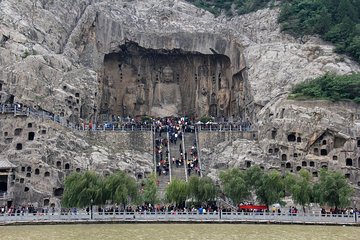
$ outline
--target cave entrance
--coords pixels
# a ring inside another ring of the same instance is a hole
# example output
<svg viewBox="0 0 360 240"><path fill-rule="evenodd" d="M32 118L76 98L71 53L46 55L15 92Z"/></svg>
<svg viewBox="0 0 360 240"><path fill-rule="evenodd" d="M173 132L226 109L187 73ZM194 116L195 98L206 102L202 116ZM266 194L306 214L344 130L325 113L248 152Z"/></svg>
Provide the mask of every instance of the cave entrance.
<svg viewBox="0 0 360 240"><path fill-rule="evenodd" d="M197 52L189 52L178 49L169 50L144 48L133 42L129 42L119 47L119 52L106 54L104 58L104 69L103 76L100 82L102 92L99 116L108 122L114 116L120 116L124 117L142 115L160 116L158 117L185 115L192 117L210 116L221 117L239 116L239 106L231 106L239 103L238 99L242 99L243 87L242 78L233 76L230 59L226 55L218 54L204 54Z"/></svg>

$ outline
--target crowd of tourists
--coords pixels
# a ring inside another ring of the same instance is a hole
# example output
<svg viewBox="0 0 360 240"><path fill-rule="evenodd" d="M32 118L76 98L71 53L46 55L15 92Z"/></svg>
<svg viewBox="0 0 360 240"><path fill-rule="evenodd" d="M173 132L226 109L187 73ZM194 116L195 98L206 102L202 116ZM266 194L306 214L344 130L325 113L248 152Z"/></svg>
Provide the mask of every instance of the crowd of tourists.
<svg viewBox="0 0 360 240"><path fill-rule="evenodd" d="M37 208L35 207L31 204L27 205L25 205L19 206L11 205L10 207L6 206L0 206L0 215L2 215L15 216L15 215L19 216L27 214L44 214L55 213L55 208L53 207L47 208L49 207Z"/></svg>

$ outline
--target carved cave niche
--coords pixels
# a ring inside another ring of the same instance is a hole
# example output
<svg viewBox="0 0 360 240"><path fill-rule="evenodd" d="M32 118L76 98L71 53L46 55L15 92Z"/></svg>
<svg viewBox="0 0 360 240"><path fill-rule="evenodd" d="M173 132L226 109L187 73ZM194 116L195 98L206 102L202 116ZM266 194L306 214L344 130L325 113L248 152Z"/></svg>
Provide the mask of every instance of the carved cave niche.
<svg viewBox="0 0 360 240"><path fill-rule="evenodd" d="M33 132L29 132L28 135L28 139L29 141L33 141L35 137L35 133Z"/></svg>
<svg viewBox="0 0 360 240"><path fill-rule="evenodd" d="M66 163L64 166L65 171L66 170L70 170L70 163Z"/></svg>
<svg viewBox="0 0 360 240"><path fill-rule="evenodd" d="M287 162L286 165L287 170L288 169L292 168L292 166L290 162Z"/></svg>
<svg viewBox="0 0 360 240"><path fill-rule="evenodd" d="M341 137L335 137L334 140L334 148L343 148L344 144L346 143L346 139L345 139Z"/></svg>
<svg viewBox="0 0 360 240"><path fill-rule="evenodd" d="M338 160L338 156L335 155L334 154L332 159L335 161L337 161Z"/></svg>
<svg viewBox="0 0 360 240"><path fill-rule="evenodd" d="M309 166L311 167L315 167L315 162L314 161L310 161Z"/></svg>
<svg viewBox="0 0 360 240"><path fill-rule="evenodd" d="M314 148L313 151L314 155L319 155L319 149L318 148Z"/></svg>
<svg viewBox="0 0 360 240"><path fill-rule="evenodd" d="M298 171L300 171L302 167L301 166L297 166L296 169L296 171L300 172Z"/></svg>
<svg viewBox="0 0 360 240"><path fill-rule="evenodd" d="M319 172L315 171L313 173L312 171L312 176L316 178L318 177L318 173Z"/></svg>
<svg viewBox="0 0 360 240"><path fill-rule="evenodd" d="M22 128L16 128L14 131L14 135L16 136L20 136L23 130Z"/></svg>
<svg viewBox="0 0 360 240"><path fill-rule="evenodd" d="M39 169L35 169L35 175L39 175L40 174L40 170Z"/></svg>
<svg viewBox="0 0 360 240"><path fill-rule="evenodd" d="M63 195L64 189L62 188L58 188L54 189L53 193L54 191L54 196L57 197L59 197Z"/></svg>
<svg viewBox="0 0 360 240"><path fill-rule="evenodd" d="M346 161L346 166L353 166L353 160L351 158L347 158Z"/></svg>
<svg viewBox="0 0 360 240"><path fill-rule="evenodd" d="M327 149L321 149L320 152L321 157L322 156L326 156L328 154Z"/></svg>
<svg viewBox="0 0 360 240"><path fill-rule="evenodd" d="M271 138L274 139L275 139L277 134L277 130L272 130L271 133Z"/></svg>
<svg viewBox="0 0 360 240"><path fill-rule="evenodd" d="M307 166L307 162L306 161L302 161L302 166L305 167Z"/></svg>
<svg viewBox="0 0 360 240"><path fill-rule="evenodd" d="M23 147L22 143L17 143L16 146L16 150L22 150L23 148Z"/></svg>
<svg viewBox="0 0 360 240"><path fill-rule="evenodd" d="M269 154L272 154L273 153L273 149L271 148L269 148L268 151Z"/></svg>
<svg viewBox="0 0 360 240"><path fill-rule="evenodd" d="M136 176L137 180L142 180L143 178L143 174L142 173L138 173Z"/></svg>
<svg viewBox="0 0 360 240"><path fill-rule="evenodd" d="M360 168L360 156L358 159L358 163L357 167Z"/></svg>
<svg viewBox="0 0 360 240"><path fill-rule="evenodd" d="M295 133L292 133L287 136L288 142L295 142L296 141L296 137Z"/></svg>
<svg viewBox="0 0 360 240"><path fill-rule="evenodd" d="M50 172L46 171L44 174L44 177L50 177Z"/></svg>
<svg viewBox="0 0 360 240"><path fill-rule="evenodd" d="M32 123L28 123L27 127L28 125L28 128L32 128L33 126L33 124Z"/></svg>
<svg viewBox="0 0 360 240"><path fill-rule="evenodd" d="M350 179L351 175L350 173L347 173L344 175L346 179Z"/></svg>
<svg viewBox="0 0 360 240"><path fill-rule="evenodd" d="M251 161L245 161L246 165L246 168L250 168L252 164Z"/></svg>
<svg viewBox="0 0 360 240"><path fill-rule="evenodd" d="M49 206L50 202L50 200L48 199L44 199L43 205L44 207Z"/></svg>
<svg viewBox="0 0 360 240"><path fill-rule="evenodd" d="M301 137L297 137L297 140L295 140L299 143L303 142L302 141Z"/></svg>
<svg viewBox="0 0 360 240"><path fill-rule="evenodd" d="M360 147L360 139L357 139L357 147Z"/></svg>
<svg viewBox="0 0 360 240"><path fill-rule="evenodd" d="M281 160L284 161L288 160L287 159L287 155L286 154L282 154L281 156Z"/></svg>
<svg viewBox="0 0 360 240"><path fill-rule="evenodd" d="M57 161L56 163L56 167L60 169L61 169L62 164L61 161Z"/></svg>
<svg viewBox="0 0 360 240"><path fill-rule="evenodd" d="M229 57L221 54L203 54L196 52L189 52L179 49L168 50L144 48L133 42L128 42L120 46L120 51L104 55L104 69L103 76L100 80L101 100L99 114L104 115L126 116L164 114L176 115L185 113L190 116L195 116L211 115L215 117L239 115L240 107L232 107L231 103L241 104L241 78L232 75L231 63ZM212 102L211 94L215 94Z"/></svg>

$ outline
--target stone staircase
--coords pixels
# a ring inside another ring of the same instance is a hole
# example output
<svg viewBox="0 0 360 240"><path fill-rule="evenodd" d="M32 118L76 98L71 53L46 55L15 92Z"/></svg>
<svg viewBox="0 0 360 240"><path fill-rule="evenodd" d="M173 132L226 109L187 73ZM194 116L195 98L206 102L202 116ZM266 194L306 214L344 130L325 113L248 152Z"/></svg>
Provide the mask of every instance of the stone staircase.
<svg viewBox="0 0 360 240"><path fill-rule="evenodd" d="M175 179L184 180L186 181L187 179L184 162L183 163L181 166L176 166L176 162L174 165L171 161L171 176L172 180ZM170 159L174 158L176 159L180 159L181 154L180 153L180 144L182 144L182 142L179 138L176 143L177 144L171 143L170 144Z"/></svg>
<svg viewBox="0 0 360 240"><path fill-rule="evenodd" d="M157 177L158 193L159 199L162 200L165 198L165 194L166 188L170 181L170 173L166 175L162 172L161 172L160 176L157 172ZM155 135L155 143L156 141L156 140L160 140L166 138L166 133L162 133L161 138L158 132ZM164 146L163 153L163 158L167 158L166 153L167 146ZM156 164L160 163L159 162L159 159L156 159L156 155L155 154ZM155 149L155 146L154 147Z"/></svg>
<svg viewBox="0 0 360 240"><path fill-rule="evenodd" d="M157 174L158 187L158 191L160 199L165 199L165 193L167 185L170 183L170 180L177 179L187 181L189 176L188 175L186 159L181 166L176 166L176 161L174 165L171 158L179 159L181 158L180 145L184 152L183 154L185 159L185 151L187 158L191 158L190 153L191 148L196 142L196 137L195 133L189 132L185 132L187 133L183 133L183 140L178 139L176 143L177 144L171 143L168 138L169 144L169 153L170 157L169 159L170 171L168 175L161 173L161 175ZM160 139L159 133L156 133L155 138ZM164 148L163 153L165 159L166 150ZM167 135L164 133L161 134L163 138ZM195 172L191 170L191 175L195 174ZM171 179L169 178L171 174ZM157 163L158 165L158 160Z"/></svg>
<svg viewBox="0 0 360 240"><path fill-rule="evenodd" d="M186 132L184 135L184 144L185 150L187 154L186 154L188 159L190 159L192 158L190 154L190 153L192 146L196 146L196 136L194 132ZM195 174L194 170L190 171L187 168L187 173L188 177L195 175Z"/></svg>

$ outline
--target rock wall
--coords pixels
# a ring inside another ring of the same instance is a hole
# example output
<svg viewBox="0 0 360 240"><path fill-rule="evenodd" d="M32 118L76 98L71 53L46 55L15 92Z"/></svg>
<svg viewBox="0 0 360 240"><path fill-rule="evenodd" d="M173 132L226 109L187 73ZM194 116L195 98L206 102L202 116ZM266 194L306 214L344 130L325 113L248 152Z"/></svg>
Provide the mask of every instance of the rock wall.
<svg viewBox="0 0 360 240"><path fill-rule="evenodd" d="M208 148L212 148L216 147L219 143L224 142L231 142L239 139L252 140L257 140L258 135L257 137L258 132L256 131L200 131L198 134L198 139L199 149Z"/></svg>
<svg viewBox="0 0 360 240"><path fill-rule="evenodd" d="M9 190L15 193L13 203L17 205L30 203L34 203L40 206L49 206L53 204L60 206L58 197L62 195L64 177L71 173L92 170L107 175L120 169L125 171L135 178L141 179L152 173L154 169L152 149L153 136L150 131L137 132L107 131L85 131L73 130L48 120L43 121L39 118L0 114L0 147L1 151L0 159L7 159L16 166L10 175Z"/></svg>
<svg viewBox="0 0 360 240"><path fill-rule="evenodd" d="M297 171L300 167L309 169L315 176L321 167L341 169L353 183L359 184L359 167L357 107L346 104L292 102L285 99L287 93L295 84L328 72L344 74L360 71L360 66L347 57L334 53L332 46L310 35L297 39L280 32L280 27L277 23L278 9L267 9L229 19L224 16L216 17L180 0L115 1L109 0L63 0L59 1L3 0L0 4L0 103L17 102L51 112L75 123L103 119L103 115L132 115L153 113L158 115L187 111L199 115L207 112L211 115L211 96L217 100L223 97L228 115L251 121L254 127L258 127L258 141L252 141L216 136L224 140L213 148L202 148L204 165L210 175L225 167L246 167L252 164L259 164L265 168L274 168L284 171ZM14 182L19 203L31 200L42 202L45 195L53 203L52 197L61 194L61 183L67 172L66 166L76 170L90 168L102 172L118 169L128 169L133 175L137 172L149 172L153 169L152 158L149 151L127 150L136 144L134 139L140 138L142 144L148 141L148 137L117 137L124 148L108 144L113 140L99 135L100 142L93 139L91 133L76 133L48 122L43 122L6 115L1 122L4 143L0 144L0 156L19 166ZM136 43L144 54L153 51L161 60L151 71L149 58L124 54L124 46L130 43ZM200 84L192 84L196 76L200 79L199 62L210 61L207 80L198 82L208 83L204 91ZM183 86L159 82L170 75L176 83L178 73L179 80L187 78ZM221 87L218 73L221 69L228 80L228 87ZM179 60L166 66L173 58L164 56L177 52ZM119 63L125 63L122 85ZM189 59L195 62L185 64L180 55ZM154 76L148 77L160 69L158 82ZM162 106L173 107L167 112L163 112ZM30 132L34 132L34 140L28 140ZM28 127L29 121L33 121L33 127ZM39 169L38 175L30 171ZM180 71L182 65L189 69ZM215 85L212 79L215 72ZM163 91L171 94L164 96ZM26 177L29 172L32 178Z"/></svg>

